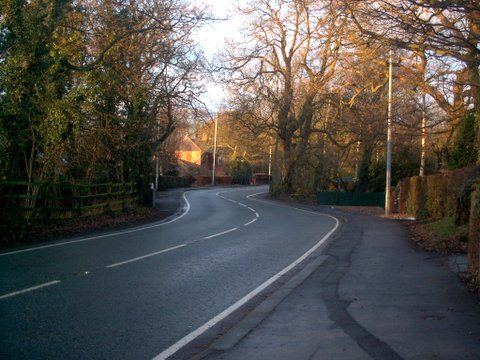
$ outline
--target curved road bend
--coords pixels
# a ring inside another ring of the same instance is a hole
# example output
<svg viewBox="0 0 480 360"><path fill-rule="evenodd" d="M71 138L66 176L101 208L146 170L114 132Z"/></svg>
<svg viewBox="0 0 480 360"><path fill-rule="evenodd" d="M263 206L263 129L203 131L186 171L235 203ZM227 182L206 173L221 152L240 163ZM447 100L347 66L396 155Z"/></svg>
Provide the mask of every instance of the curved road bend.
<svg viewBox="0 0 480 360"><path fill-rule="evenodd" d="M160 354L184 337L210 320L299 258L335 227L337 222L333 218L251 199L246 196L267 191L266 187L246 187L233 189L212 189L186 192L190 208L181 218L163 225L116 233L76 242L57 242L52 246L0 253L0 358L151 358Z"/></svg>

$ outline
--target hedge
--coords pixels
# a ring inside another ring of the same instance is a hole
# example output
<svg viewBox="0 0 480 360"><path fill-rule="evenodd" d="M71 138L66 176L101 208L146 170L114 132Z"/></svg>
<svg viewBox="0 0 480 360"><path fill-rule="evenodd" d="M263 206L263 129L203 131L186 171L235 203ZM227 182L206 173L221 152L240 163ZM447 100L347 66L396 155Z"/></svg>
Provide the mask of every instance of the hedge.
<svg viewBox="0 0 480 360"><path fill-rule="evenodd" d="M400 189L399 194L399 212L412 215L419 219L423 219L427 218L438 219L448 216L455 216L456 222L464 223L468 222L468 216L470 208L470 194L472 190L472 184L480 175L480 166L474 166L438 174L421 177L417 176L404 179L399 184Z"/></svg>
<svg viewBox="0 0 480 360"><path fill-rule="evenodd" d="M187 187L191 186L194 180L194 178L185 177L171 176L160 176L158 180L158 186L157 190L164 190L174 188Z"/></svg>

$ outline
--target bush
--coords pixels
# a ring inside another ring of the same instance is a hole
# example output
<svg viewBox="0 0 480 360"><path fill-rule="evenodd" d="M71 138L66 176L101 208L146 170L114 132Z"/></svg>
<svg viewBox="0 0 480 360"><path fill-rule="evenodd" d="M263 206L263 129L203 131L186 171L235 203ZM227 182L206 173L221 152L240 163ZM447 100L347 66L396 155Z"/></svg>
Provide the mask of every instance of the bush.
<svg viewBox="0 0 480 360"><path fill-rule="evenodd" d="M425 189L424 178L416 176L417 177L412 177L405 180L408 184L408 191L405 195L405 209L407 213L413 215L418 218L426 217L427 213L426 206Z"/></svg>
<svg viewBox="0 0 480 360"><path fill-rule="evenodd" d="M468 166L476 163L477 157L477 150L475 146L475 117L473 113L470 113L463 119L458 129L453 146L450 153L449 164L449 169L456 169Z"/></svg>
<svg viewBox="0 0 480 360"><path fill-rule="evenodd" d="M230 176L231 174L232 181L231 179L232 184L250 184L251 178L253 173L251 164L248 161L241 157L237 157L228 164L229 171Z"/></svg>
<svg viewBox="0 0 480 360"><path fill-rule="evenodd" d="M156 190L164 190L174 188L187 187L191 186L191 185L195 179L190 177L185 177L171 176L165 175L159 177L158 185L158 189Z"/></svg>
<svg viewBox="0 0 480 360"><path fill-rule="evenodd" d="M414 150L407 148L401 148L394 153L392 161L392 183L397 183L403 179L418 174L419 170L418 159L418 155ZM357 190L371 192L385 192L386 161L381 161L371 163L368 169L368 174L364 175L360 174L360 177L364 176L363 180L360 179L363 185L357 185Z"/></svg>

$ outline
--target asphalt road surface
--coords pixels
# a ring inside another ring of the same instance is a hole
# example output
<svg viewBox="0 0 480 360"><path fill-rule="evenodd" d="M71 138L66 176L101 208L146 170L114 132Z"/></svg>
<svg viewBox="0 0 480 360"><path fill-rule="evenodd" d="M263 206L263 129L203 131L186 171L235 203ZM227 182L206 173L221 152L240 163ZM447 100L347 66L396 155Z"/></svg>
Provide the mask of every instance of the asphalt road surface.
<svg viewBox="0 0 480 360"><path fill-rule="evenodd" d="M267 187L223 188L190 191L185 194L187 206L183 213L170 221L88 238L67 239L34 247L17 249L0 253L0 359L67 358L160 358L174 352L189 338L223 316L227 315L226 311L260 287L268 285L269 281L331 234L339 223L334 218L254 199L248 195L267 191Z"/></svg>

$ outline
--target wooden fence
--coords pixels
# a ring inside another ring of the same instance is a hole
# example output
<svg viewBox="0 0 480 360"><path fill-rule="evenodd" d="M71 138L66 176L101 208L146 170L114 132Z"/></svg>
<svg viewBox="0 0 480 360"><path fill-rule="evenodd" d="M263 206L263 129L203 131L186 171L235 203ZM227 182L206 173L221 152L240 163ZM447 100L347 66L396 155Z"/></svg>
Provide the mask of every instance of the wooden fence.
<svg viewBox="0 0 480 360"><path fill-rule="evenodd" d="M104 183L100 184L31 182L23 181L0 181L0 214L2 218L2 226L16 226L20 224L27 224L90 215L112 211L117 211L136 204L139 200L135 183Z"/></svg>

